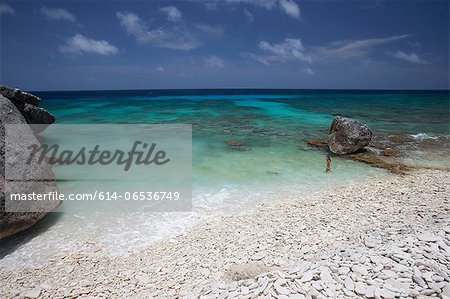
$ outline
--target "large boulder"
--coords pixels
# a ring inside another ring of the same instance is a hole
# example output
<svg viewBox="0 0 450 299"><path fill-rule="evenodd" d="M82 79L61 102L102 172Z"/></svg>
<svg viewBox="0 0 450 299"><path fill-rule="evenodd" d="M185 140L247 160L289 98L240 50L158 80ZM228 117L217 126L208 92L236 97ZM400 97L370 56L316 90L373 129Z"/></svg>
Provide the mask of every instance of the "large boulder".
<svg viewBox="0 0 450 299"><path fill-rule="evenodd" d="M11 88L0 84L0 94L11 101L17 108L24 118L28 124L41 124L38 126L32 126L32 128L35 133L39 133L45 129L49 125L55 122L55 117L50 113L46 110L37 106L41 100L41 98L26 92L21 91L15 88Z"/></svg>
<svg viewBox="0 0 450 299"><path fill-rule="evenodd" d="M19 102L21 103L15 103L16 107L25 119L28 124L40 124L37 126L32 126L32 128L35 133L39 133L45 129L49 125L55 122L55 117L50 113L46 110L40 107L37 107L27 103Z"/></svg>
<svg viewBox="0 0 450 299"><path fill-rule="evenodd" d="M333 120L329 131L328 140L328 144L330 151L334 153L343 155L353 153L358 151L362 149L370 143L372 138L372 132L368 126L362 124L356 120L339 116L336 116Z"/></svg>
<svg viewBox="0 0 450 299"><path fill-rule="evenodd" d="M37 106L41 100L40 98L36 96L26 92L24 92L18 89L7 87L9 86L0 85L0 95L2 95L7 98L13 101L27 103L32 105Z"/></svg>
<svg viewBox="0 0 450 299"><path fill-rule="evenodd" d="M21 201L17 203L6 202L7 192L12 190L22 193L27 193L32 192L39 193L58 192L51 167L46 163L37 163L37 161L31 161L30 165L24 166L24 163L17 163L27 158L29 153L27 147L32 144L39 144L33 132L23 116L12 102L8 99L0 95L0 239L4 238L26 229L34 224L61 203L60 201ZM8 136L7 145L5 138L5 125L16 124L21 125L14 128L14 134ZM7 186L5 184L5 179L10 179L11 175L17 182L8 182ZM40 178L46 181L35 181ZM5 152L9 156L5 157ZM9 172L5 173L6 168ZM34 180L27 179L34 178Z"/></svg>

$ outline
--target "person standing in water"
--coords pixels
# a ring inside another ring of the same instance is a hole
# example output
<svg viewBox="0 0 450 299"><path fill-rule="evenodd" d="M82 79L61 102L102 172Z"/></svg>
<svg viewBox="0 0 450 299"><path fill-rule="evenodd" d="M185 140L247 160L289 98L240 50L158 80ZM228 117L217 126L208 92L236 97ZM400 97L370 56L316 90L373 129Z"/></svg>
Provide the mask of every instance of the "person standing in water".
<svg viewBox="0 0 450 299"><path fill-rule="evenodd" d="M326 159L326 170L327 174L329 172L331 172L331 159L327 154Z"/></svg>

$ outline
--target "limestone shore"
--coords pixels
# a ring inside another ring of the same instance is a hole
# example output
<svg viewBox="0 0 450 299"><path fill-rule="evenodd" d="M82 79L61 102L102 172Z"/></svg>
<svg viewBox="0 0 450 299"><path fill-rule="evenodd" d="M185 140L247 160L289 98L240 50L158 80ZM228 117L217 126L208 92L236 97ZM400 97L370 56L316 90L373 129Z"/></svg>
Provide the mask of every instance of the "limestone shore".
<svg viewBox="0 0 450 299"><path fill-rule="evenodd" d="M125 257L109 257L97 248L85 253L65 253L53 258L40 268L12 271L0 269L0 298L235 298L414 298L450 298L450 183L450 171L421 170L407 175L393 175L388 178L315 193L303 198L292 197L280 202L257 207L249 213L225 216L207 221L174 238L157 243L138 253Z"/></svg>

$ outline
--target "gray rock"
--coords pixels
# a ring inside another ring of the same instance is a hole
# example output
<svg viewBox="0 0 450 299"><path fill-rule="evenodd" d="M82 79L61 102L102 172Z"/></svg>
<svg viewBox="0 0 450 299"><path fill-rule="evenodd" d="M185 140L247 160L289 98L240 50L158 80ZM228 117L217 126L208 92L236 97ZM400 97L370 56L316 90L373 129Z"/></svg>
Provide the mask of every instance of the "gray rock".
<svg viewBox="0 0 450 299"><path fill-rule="evenodd" d="M443 299L449 299L450 297L450 284L448 284L443 288L442 293L441 295Z"/></svg>
<svg viewBox="0 0 450 299"><path fill-rule="evenodd" d="M363 148L369 144L372 138L372 131L366 126L357 121L352 119L339 116L336 116L333 120L329 131L328 140L328 144L331 151L336 154L348 154L353 153Z"/></svg>
<svg viewBox="0 0 450 299"><path fill-rule="evenodd" d="M358 264L353 266L352 267L352 271L361 275L364 276L368 275L368 271L366 266Z"/></svg>
<svg viewBox="0 0 450 299"><path fill-rule="evenodd" d="M355 287L355 292L360 295L365 295L367 291L366 289L366 285L364 283L360 282L356 282Z"/></svg>
<svg viewBox="0 0 450 299"><path fill-rule="evenodd" d="M374 298L375 296L375 291L376 287L374 286L367 286L366 291L365 297L366 296L368 298Z"/></svg>
<svg viewBox="0 0 450 299"><path fill-rule="evenodd" d="M397 272L410 272L411 270L411 268L398 263L396 263L395 262L394 267Z"/></svg>
<svg viewBox="0 0 450 299"><path fill-rule="evenodd" d="M344 267L340 267L339 270L339 274L343 275L347 275L350 271L350 268L346 266L342 266Z"/></svg>
<svg viewBox="0 0 450 299"><path fill-rule="evenodd" d="M23 92L18 89L8 87L2 85L0 88L0 95L2 95L13 103L17 108L25 119L28 124L41 124L38 126L32 126L33 132L39 133L45 129L49 124L55 123L55 117L50 113L46 110L37 106L41 100L39 97L33 95L26 92Z"/></svg>
<svg viewBox="0 0 450 299"><path fill-rule="evenodd" d="M1 95L7 98L12 101L26 103L36 106L38 105L41 100L42 99L38 97L29 93L18 90L20 89L12 88L2 85L0 85L0 95Z"/></svg>
<svg viewBox="0 0 450 299"><path fill-rule="evenodd" d="M434 294L435 292L434 290L430 289L424 289L420 291L420 294L425 296L429 296Z"/></svg>
<svg viewBox="0 0 450 299"><path fill-rule="evenodd" d="M369 257L372 263L377 264L381 264L382 259L379 256L373 255Z"/></svg>
<svg viewBox="0 0 450 299"><path fill-rule="evenodd" d="M386 277L391 278L398 278L398 274L395 272L391 270L382 270L382 272Z"/></svg>
<svg viewBox="0 0 450 299"><path fill-rule="evenodd" d="M313 278L313 272L311 271L306 271L301 278L300 281L304 283L307 282L311 281Z"/></svg>
<svg viewBox="0 0 450 299"><path fill-rule="evenodd" d="M266 266L261 262L249 262L247 263L232 265L227 272L227 279L231 280L232 281L239 281L239 280L255 278L257 276L263 273L268 272L272 269L271 268Z"/></svg>
<svg viewBox="0 0 450 299"><path fill-rule="evenodd" d="M140 284L145 285L149 284L151 281L150 277L146 274L142 274L136 277L136 278Z"/></svg>
<svg viewBox="0 0 450 299"><path fill-rule="evenodd" d="M320 279L323 280L321 281L327 284L335 284L336 282L331 275L330 271L327 269L325 270L323 270L320 275Z"/></svg>
<svg viewBox="0 0 450 299"><path fill-rule="evenodd" d="M336 285L328 285L325 290L326 294L328 298L336 298Z"/></svg>
<svg viewBox="0 0 450 299"><path fill-rule="evenodd" d="M417 284L418 285L423 288L427 286L426 282L424 280L421 276L413 275L412 278L413 282Z"/></svg>
<svg viewBox="0 0 450 299"><path fill-rule="evenodd" d="M39 297L41 292L42 291L38 288L34 288L36 289L33 289L25 293L24 296L25 298L34 299Z"/></svg>
<svg viewBox="0 0 450 299"><path fill-rule="evenodd" d="M440 239L436 236L430 233L423 233L425 234L420 234L416 237L421 241L430 242L435 242L439 240Z"/></svg>
<svg viewBox="0 0 450 299"><path fill-rule="evenodd" d="M432 279L433 273L431 272L423 272L422 275L422 279L423 277L426 281L431 282L434 280Z"/></svg>
<svg viewBox="0 0 450 299"><path fill-rule="evenodd" d="M351 291L355 290L354 289L354 283L352 279L348 276L347 275L344 281L344 284L345 288Z"/></svg>
<svg viewBox="0 0 450 299"><path fill-rule="evenodd" d="M290 292L286 287L282 286L285 285L286 281L283 279L277 279L274 283L274 287L278 294L282 295L286 295L290 294Z"/></svg>
<svg viewBox="0 0 450 299"><path fill-rule="evenodd" d="M403 295L404 296L408 296L409 294L409 284L400 282L401 281L391 278L386 281L385 282L384 288L385 288L393 292L399 293Z"/></svg>
<svg viewBox="0 0 450 299"><path fill-rule="evenodd" d="M391 291L384 288L383 288L381 289L380 289L379 293L382 298L390 299L394 299L395 297L395 293L391 292Z"/></svg>
<svg viewBox="0 0 450 299"><path fill-rule="evenodd" d="M55 117L45 109L38 107L25 103L20 102L15 104L17 108L23 116L28 124L34 124L47 125L51 124L55 122ZM34 128L39 128L38 131L42 131L47 126L32 126L33 130L36 131Z"/></svg>
<svg viewBox="0 0 450 299"><path fill-rule="evenodd" d="M420 276L422 275L420 269L416 266L414 266L413 269L413 274L418 277L422 277Z"/></svg>
<svg viewBox="0 0 450 299"><path fill-rule="evenodd" d="M27 160L28 154L27 146L34 144L39 144L32 131L14 104L8 99L0 95L0 206L0 239L1 239L26 229L38 221L50 211L56 208L62 202L45 200L39 201L23 201L11 203L5 201L5 188L8 187L8 191L21 194L33 192L38 193L58 192L50 164L33 161L28 165L23 162ZM8 148L6 148L5 139L5 124L16 124L21 125L14 129L14 134L8 138ZM8 179L15 179L21 182L8 183L6 187L4 174L7 169L14 169L13 174L9 171ZM39 178L49 180L45 182L38 182L29 180ZM5 150L8 155L8 159L5 159Z"/></svg>
<svg viewBox="0 0 450 299"><path fill-rule="evenodd" d="M374 268L373 266L373 272L374 272L376 273L381 271L382 269L383 271L384 266L380 263L381 264L377 264Z"/></svg>

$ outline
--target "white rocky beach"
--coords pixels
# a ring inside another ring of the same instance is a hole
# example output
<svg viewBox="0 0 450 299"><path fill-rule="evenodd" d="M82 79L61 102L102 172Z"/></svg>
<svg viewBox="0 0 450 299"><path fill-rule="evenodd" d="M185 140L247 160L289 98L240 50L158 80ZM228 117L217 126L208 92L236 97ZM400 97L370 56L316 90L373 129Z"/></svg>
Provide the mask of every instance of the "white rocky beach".
<svg viewBox="0 0 450 299"><path fill-rule="evenodd" d="M262 205L249 212L212 219L200 224L181 235L157 243L136 254L125 257L110 257L95 243L83 254L66 252L54 257L41 267L13 271L5 269L0 270L1 285L0 298L357 298L450 298L450 172L437 170L419 170L406 175L395 175L370 182L357 183L343 188L320 191L303 198L294 196L266 205Z"/></svg>
<svg viewBox="0 0 450 299"><path fill-rule="evenodd" d="M338 298L415 299L450 299L450 70L449 0L413 1L198 0L90 1L0 0L0 299L228 299L315 299Z"/></svg>

